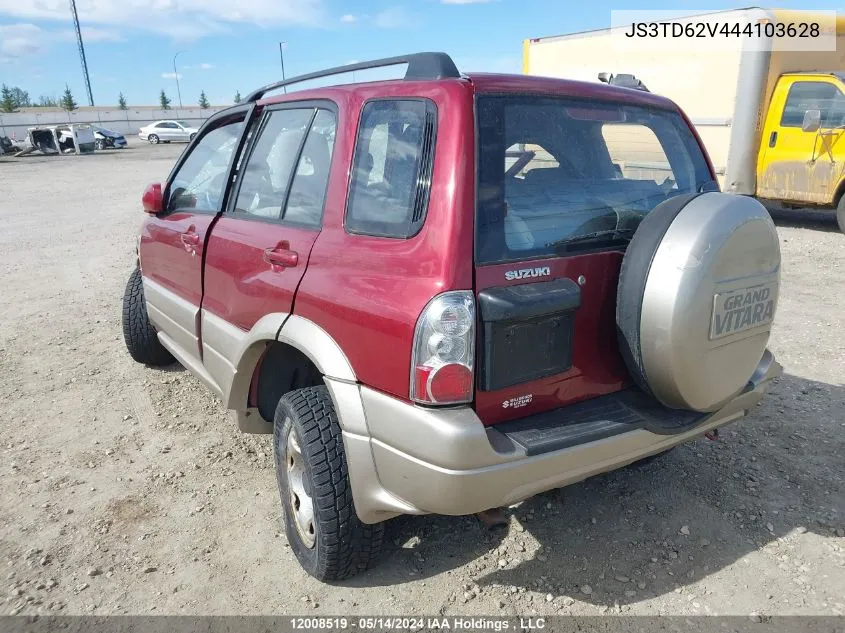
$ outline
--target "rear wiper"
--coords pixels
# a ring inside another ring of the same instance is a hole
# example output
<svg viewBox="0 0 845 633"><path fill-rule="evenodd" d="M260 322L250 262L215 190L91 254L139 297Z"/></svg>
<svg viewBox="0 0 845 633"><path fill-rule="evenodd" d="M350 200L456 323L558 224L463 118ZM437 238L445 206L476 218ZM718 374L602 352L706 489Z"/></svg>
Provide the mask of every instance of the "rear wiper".
<svg viewBox="0 0 845 633"><path fill-rule="evenodd" d="M557 241L545 244L548 247L558 248L572 244L594 241L622 241L629 242L635 231L634 229L614 229L612 230L607 230L567 237Z"/></svg>

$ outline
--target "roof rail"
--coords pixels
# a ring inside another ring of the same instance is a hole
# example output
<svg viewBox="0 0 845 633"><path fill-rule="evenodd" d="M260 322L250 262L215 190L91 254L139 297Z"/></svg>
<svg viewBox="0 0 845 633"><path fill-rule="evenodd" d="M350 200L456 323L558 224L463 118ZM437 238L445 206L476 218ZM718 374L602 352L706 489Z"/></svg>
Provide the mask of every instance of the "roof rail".
<svg viewBox="0 0 845 633"><path fill-rule="evenodd" d="M459 78L461 75L453 61L446 53L438 52L423 52L340 66L298 76L282 81L269 84L247 95L246 102L258 101L268 92L294 84L319 78L356 71L402 64L408 64L404 80L433 80L447 78Z"/></svg>

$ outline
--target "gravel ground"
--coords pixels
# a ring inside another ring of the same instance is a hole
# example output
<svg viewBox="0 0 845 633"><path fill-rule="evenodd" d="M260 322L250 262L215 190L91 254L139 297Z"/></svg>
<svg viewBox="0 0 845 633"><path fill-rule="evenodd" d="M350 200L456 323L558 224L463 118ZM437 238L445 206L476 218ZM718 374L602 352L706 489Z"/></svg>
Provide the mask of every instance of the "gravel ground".
<svg viewBox="0 0 845 633"><path fill-rule="evenodd" d="M129 151L82 157L0 159L0 426L3 440L0 469L0 613L109 614L571 614L845 614L845 484L841 459L845 451L845 348L841 331L845 309L845 241L829 216L777 213L784 258L783 287L771 346L786 371L752 416L723 431L722 441L696 440L658 459L539 496L508 510L509 527L488 531L473 517L411 517L392 520L384 559L376 569L339 586L324 585L302 573L282 533L269 437L240 435L217 400L182 368L150 369L134 364L125 352L119 323L123 287L133 266L141 190L148 181L164 179L182 147L135 144Z"/></svg>

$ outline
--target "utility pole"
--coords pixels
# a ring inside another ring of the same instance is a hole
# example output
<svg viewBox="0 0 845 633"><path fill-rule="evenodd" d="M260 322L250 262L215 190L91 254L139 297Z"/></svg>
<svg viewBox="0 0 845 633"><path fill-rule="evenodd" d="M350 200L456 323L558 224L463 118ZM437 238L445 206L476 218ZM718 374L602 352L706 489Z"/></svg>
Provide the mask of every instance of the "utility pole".
<svg viewBox="0 0 845 633"><path fill-rule="evenodd" d="M286 42L279 42L280 58L281 62L282 80L285 81L285 73L284 64L283 49ZM286 85L283 89L286 94Z"/></svg>
<svg viewBox="0 0 845 633"><path fill-rule="evenodd" d="M75 0L69 0L75 29L80 57L83 70L84 79L89 105L93 107L94 103L87 64L83 41L76 6Z"/></svg>
<svg viewBox="0 0 845 633"><path fill-rule="evenodd" d="M179 74L177 68L176 62L178 55L185 51L178 51L174 56L173 61L174 77L176 81L177 88L177 92L180 110L183 108L182 104L180 87L179 82Z"/></svg>

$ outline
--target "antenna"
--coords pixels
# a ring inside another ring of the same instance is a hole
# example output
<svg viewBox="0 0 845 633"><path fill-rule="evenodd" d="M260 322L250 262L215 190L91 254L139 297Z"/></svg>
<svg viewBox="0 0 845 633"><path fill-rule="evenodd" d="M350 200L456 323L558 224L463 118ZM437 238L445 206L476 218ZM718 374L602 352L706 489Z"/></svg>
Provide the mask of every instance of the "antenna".
<svg viewBox="0 0 845 633"><path fill-rule="evenodd" d="M69 0L74 23L80 57L83 70L84 80L88 98L89 105L94 107L94 103L89 76L83 41L77 12L75 0Z"/></svg>

